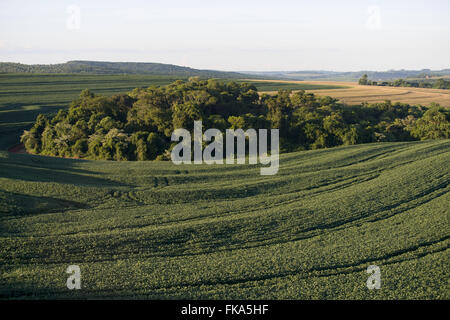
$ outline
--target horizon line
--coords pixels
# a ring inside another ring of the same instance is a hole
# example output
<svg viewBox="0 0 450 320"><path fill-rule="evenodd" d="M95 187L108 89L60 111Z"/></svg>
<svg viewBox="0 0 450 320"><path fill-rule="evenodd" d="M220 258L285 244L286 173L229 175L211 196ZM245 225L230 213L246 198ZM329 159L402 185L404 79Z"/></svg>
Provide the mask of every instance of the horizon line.
<svg viewBox="0 0 450 320"><path fill-rule="evenodd" d="M156 62L142 61L118 61L96 60L83 60L77 59L75 60L66 60L65 62L43 63L26 63L14 61L0 61L0 63L9 63L27 65L35 65L48 66L61 64L65 64L71 62L90 62L113 63L123 63L146 64L154 64L169 65L199 70L208 71L213 71L243 73L247 72L270 73L278 73L301 72L324 72L347 73L370 72L379 72L402 71L429 71L433 72L440 71L449 70L450 66L439 69L424 68L404 69L406 68L394 69L387 69L373 70L369 69L349 70L341 71L343 70L319 69L296 69L262 70L226 70L218 69L198 68L190 66L171 63Z"/></svg>

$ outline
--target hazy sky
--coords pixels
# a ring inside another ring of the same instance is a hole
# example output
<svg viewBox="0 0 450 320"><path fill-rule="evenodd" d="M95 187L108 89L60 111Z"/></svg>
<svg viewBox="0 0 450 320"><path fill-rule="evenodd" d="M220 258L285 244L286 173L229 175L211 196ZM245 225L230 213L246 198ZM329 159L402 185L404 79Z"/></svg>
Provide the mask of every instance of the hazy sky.
<svg viewBox="0 0 450 320"><path fill-rule="evenodd" d="M72 1L0 0L0 61L28 63L57 63L73 60L129 61L169 63L205 69L236 70L334 70L338 71L403 69L441 69L450 67L450 0L339 0L269 0L238 0L140 1L136 0L118 1Z"/></svg>

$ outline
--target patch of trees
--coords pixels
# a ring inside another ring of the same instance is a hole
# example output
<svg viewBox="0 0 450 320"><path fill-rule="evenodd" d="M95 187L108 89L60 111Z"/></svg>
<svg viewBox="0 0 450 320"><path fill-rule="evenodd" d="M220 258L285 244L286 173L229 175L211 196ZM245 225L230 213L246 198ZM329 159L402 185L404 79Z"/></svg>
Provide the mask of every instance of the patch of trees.
<svg viewBox="0 0 450 320"><path fill-rule="evenodd" d="M361 85L384 86L401 87L412 87L423 88L446 89L450 89L450 80L441 79L433 80L413 80L397 79L393 81L384 81L380 82L369 80L367 74L365 74L359 79L358 83Z"/></svg>
<svg viewBox="0 0 450 320"><path fill-rule="evenodd" d="M28 152L43 155L113 160L161 160L170 158L170 150L177 144L170 141L173 129L184 128L192 131L194 120L201 120L205 128L216 128L224 131L229 128L280 129L280 150L284 152L381 141L403 141L425 139L448 138L450 131L450 111L433 104L430 108L390 102L345 106L332 97L318 97L311 93L281 90L275 95L259 95L255 86L245 83L228 82L191 78L187 81L179 80L169 85L160 87L137 88L130 92L109 97L95 94L89 90L82 91L79 97L71 103L68 109L61 109L51 120L41 113L30 131L25 131L21 138Z"/></svg>

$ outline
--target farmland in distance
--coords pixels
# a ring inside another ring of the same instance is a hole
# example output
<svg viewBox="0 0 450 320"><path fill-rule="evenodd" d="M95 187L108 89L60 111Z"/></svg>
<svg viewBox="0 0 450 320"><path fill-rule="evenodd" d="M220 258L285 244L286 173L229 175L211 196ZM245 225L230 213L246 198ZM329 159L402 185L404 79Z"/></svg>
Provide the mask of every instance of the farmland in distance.
<svg viewBox="0 0 450 320"><path fill-rule="evenodd" d="M421 105L428 106L433 102L437 103L444 107L450 108L450 90L440 89L421 88L399 87L367 86L362 85L352 82L320 81L270 80L271 82L280 82L299 83L305 85L322 85L326 86L339 85L344 86L344 88L336 88L319 90L306 88L307 91L323 96L330 96L338 99L342 102L351 105L356 105L365 102L371 103L382 102L389 100L393 102L407 103L411 105ZM253 80L251 81L260 82L269 81L269 80ZM267 93L274 93L274 91L270 92Z"/></svg>

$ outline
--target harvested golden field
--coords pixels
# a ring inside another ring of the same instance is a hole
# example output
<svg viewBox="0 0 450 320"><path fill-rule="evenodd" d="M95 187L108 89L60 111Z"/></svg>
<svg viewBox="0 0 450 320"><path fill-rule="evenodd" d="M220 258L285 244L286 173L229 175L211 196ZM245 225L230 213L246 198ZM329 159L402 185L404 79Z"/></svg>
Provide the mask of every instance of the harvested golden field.
<svg viewBox="0 0 450 320"><path fill-rule="evenodd" d="M374 103L375 102L381 102L388 100L415 105L420 104L426 106L433 102L439 103L441 106L450 107L450 90L422 88L394 87L368 86L363 86L353 82L321 81L314 81L270 80L270 82L281 82L298 83L314 85L339 85L346 86L349 88L331 89L325 89L305 90L320 95L330 96L338 99L342 102L349 104L358 104L364 102ZM251 80L254 81L267 81L265 80Z"/></svg>

